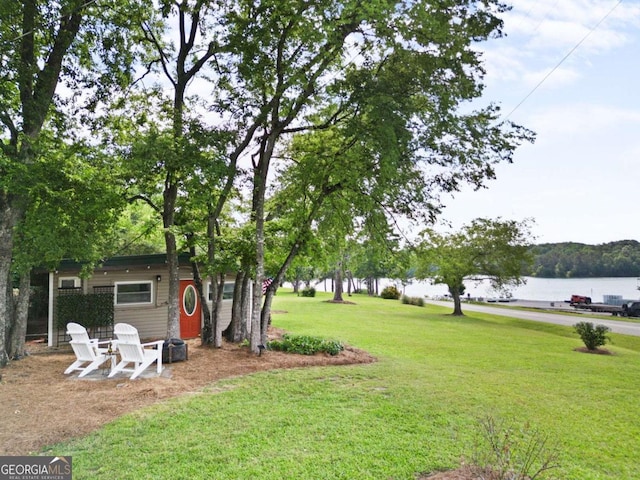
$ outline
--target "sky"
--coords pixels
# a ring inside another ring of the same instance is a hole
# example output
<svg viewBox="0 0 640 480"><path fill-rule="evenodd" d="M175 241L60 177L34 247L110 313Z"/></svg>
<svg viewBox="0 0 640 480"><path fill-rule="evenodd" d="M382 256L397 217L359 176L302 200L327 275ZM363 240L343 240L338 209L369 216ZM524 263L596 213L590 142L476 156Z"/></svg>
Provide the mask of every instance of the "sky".
<svg viewBox="0 0 640 480"><path fill-rule="evenodd" d="M444 201L446 206L442 218L457 228L478 217L516 220L533 219L532 231L534 243L577 242L595 245L620 240L640 240L640 81L640 0L509 0L514 9L503 15L505 37L482 44L486 69L484 100L500 103L504 117L537 133L536 143L523 145L515 152L513 164L498 164L496 179L486 183L487 188L479 191L467 189Z"/></svg>

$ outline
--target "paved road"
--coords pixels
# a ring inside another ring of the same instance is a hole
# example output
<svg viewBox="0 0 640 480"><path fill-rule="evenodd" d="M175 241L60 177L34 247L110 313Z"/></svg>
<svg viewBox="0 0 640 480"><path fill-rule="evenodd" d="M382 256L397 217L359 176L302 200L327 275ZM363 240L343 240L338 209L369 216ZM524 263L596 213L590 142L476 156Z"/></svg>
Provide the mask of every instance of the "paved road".
<svg viewBox="0 0 640 480"><path fill-rule="evenodd" d="M598 318L589 319L587 315L583 314L567 315L562 315L551 313L520 310L511 308L501 308L488 305L483 305L463 303L462 308L463 311L474 311L528 320L571 326L580 321L590 321L595 324L600 324L608 326L612 332L629 335L640 336L640 323L636 323L612 320L606 320ZM436 305L443 306L453 309L453 302L442 301L424 300L428 303ZM511 303L511 307L517 304Z"/></svg>

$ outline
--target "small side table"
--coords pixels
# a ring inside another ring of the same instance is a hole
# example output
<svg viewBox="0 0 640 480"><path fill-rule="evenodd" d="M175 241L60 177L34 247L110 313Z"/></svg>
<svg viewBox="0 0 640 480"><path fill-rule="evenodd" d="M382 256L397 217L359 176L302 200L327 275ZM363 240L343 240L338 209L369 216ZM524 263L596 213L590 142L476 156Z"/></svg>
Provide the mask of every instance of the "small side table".
<svg viewBox="0 0 640 480"><path fill-rule="evenodd" d="M104 355L108 358L109 362L109 368L103 368L103 376L107 376L114 369L116 365L117 350L112 348L112 343L109 343L109 346L107 351Z"/></svg>

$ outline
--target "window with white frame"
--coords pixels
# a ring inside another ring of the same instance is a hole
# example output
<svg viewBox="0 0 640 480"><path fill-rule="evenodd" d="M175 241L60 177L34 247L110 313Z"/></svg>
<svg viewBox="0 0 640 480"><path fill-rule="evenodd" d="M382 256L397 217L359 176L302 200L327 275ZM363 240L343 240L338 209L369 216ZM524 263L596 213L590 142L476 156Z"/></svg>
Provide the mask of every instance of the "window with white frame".
<svg viewBox="0 0 640 480"><path fill-rule="evenodd" d="M153 299L152 292L152 281L140 281L136 282L115 282L115 305L140 305L151 304Z"/></svg>
<svg viewBox="0 0 640 480"><path fill-rule="evenodd" d="M78 277L59 277L58 282L58 288L63 289L81 288L81 279Z"/></svg>
<svg viewBox="0 0 640 480"><path fill-rule="evenodd" d="M233 299L234 292L235 288L235 282L226 282L224 283L222 299L225 300L229 300ZM212 295L211 282L207 282L207 297L209 301L212 301Z"/></svg>

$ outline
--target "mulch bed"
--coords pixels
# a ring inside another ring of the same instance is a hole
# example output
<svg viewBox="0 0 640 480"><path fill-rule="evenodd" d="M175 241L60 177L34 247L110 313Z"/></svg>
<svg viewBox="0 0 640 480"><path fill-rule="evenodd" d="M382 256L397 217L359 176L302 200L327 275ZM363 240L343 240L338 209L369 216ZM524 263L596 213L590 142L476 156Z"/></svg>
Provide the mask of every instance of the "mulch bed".
<svg viewBox="0 0 640 480"><path fill-rule="evenodd" d="M225 342L220 349L200 346L200 339L188 340L188 361L166 365L162 375L151 378L140 378L132 381L127 378L108 378L99 374L91 375L92 379L78 379L78 371L66 376L62 373L76 359L71 351L55 351L38 344L27 345L32 354L21 360L12 362L5 368L0 370L0 413L2 417L0 433L0 455L25 455L38 452L45 446L85 435L127 413L168 398L200 391L204 387L218 380L266 370L315 366L371 363L377 359L364 351L349 347L336 356L321 354L309 356L270 351L257 356L247 348Z"/></svg>

